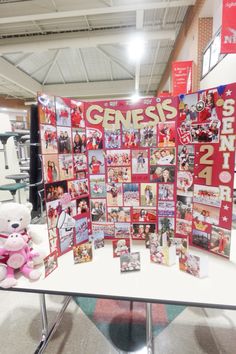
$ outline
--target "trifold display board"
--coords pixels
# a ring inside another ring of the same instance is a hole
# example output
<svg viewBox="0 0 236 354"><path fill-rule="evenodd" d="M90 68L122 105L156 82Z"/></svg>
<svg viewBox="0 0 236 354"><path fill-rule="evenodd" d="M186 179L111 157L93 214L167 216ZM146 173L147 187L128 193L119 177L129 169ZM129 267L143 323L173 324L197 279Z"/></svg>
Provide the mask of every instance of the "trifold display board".
<svg viewBox="0 0 236 354"><path fill-rule="evenodd" d="M38 98L41 140L44 170L46 206L48 223L50 250L55 254L60 255L74 248L74 253L79 257L81 251L78 246L87 242L90 234L99 235L104 234L105 239L132 239L132 242L143 242L144 247L150 247L150 242L154 240L161 246L180 245L185 247L189 244L228 258L230 253L232 213L232 205L235 150L235 110L236 84L230 84L212 89L177 97L161 98L144 98L135 103L128 100L119 100L88 102L40 94Z"/></svg>

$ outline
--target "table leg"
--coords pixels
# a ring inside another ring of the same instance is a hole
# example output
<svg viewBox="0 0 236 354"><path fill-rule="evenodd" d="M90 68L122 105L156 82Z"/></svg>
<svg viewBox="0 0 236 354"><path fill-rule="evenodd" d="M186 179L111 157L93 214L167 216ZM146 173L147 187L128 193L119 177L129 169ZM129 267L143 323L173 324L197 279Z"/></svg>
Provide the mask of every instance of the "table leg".
<svg viewBox="0 0 236 354"><path fill-rule="evenodd" d="M41 299L41 307L42 325L43 327L42 332L42 336L41 341L38 346L34 353L35 354L43 354L50 340L58 328L63 317L63 315L66 309L69 304L72 297L71 296L67 296L64 301L62 307L50 329L48 329L47 316L46 306L45 301L45 297ZM44 293L43 296L45 296Z"/></svg>
<svg viewBox="0 0 236 354"><path fill-rule="evenodd" d="M153 354L154 352L153 339L152 322L152 304L150 303L146 303L146 340L147 350L147 354Z"/></svg>
<svg viewBox="0 0 236 354"><path fill-rule="evenodd" d="M6 144L3 144L4 159L5 161L5 169L9 169L7 155L6 148Z"/></svg>

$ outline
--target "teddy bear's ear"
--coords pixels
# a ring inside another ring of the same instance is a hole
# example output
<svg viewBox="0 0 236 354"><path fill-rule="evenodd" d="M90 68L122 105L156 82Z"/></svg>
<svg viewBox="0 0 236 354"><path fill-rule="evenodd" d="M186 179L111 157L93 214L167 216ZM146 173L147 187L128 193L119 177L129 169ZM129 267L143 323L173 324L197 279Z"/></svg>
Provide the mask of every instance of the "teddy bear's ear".
<svg viewBox="0 0 236 354"><path fill-rule="evenodd" d="M30 202L26 202L28 203L25 203L25 205L31 213L33 206Z"/></svg>

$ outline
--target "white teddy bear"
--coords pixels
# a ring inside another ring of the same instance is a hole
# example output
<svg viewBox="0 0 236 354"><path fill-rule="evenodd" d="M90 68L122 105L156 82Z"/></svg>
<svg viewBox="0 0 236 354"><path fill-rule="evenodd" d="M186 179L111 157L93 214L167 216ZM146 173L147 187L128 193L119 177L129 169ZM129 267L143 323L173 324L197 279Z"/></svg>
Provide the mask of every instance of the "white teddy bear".
<svg viewBox="0 0 236 354"><path fill-rule="evenodd" d="M35 247L35 244L39 245L43 242L41 235L30 229L31 216L32 204L30 203L22 204L10 202L11 203L0 203L0 247L4 247L4 245L9 235L16 232L28 236L28 243L30 247L31 247L40 254L38 257L34 258L34 265L42 263L43 259L46 255L46 252L42 249ZM4 280L6 276L6 260L4 257L0 257L0 281Z"/></svg>

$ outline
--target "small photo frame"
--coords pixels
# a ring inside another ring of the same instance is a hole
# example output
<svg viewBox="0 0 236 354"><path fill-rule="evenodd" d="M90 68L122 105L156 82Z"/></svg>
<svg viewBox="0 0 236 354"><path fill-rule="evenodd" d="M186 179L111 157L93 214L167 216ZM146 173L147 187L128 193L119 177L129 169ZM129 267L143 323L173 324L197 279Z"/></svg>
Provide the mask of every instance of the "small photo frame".
<svg viewBox="0 0 236 354"><path fill-rule="evenodd" d="M140 252L134 252L132 253L124 254L120 256L120 269L121 273L123 273L135 271L140 271L141 269Z"/></svg>
<svg viewBox="0 0 236 354"><path fill-rule="evenodd" d="M54 251L48 255L48 256L44 258L45 274L45 278L55 270L58 266L57 256L57 252L55 251Z"/></svg>

